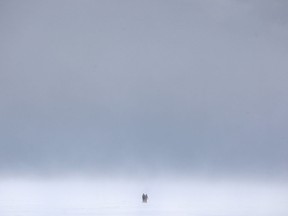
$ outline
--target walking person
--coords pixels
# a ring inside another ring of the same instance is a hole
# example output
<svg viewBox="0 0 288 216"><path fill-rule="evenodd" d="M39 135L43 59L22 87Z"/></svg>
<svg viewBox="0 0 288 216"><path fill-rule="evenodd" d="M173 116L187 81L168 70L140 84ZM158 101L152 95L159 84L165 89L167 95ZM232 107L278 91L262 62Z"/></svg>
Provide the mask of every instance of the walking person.
<svg viewBox="0 0 288 216"><path fill-rule="evenodd" d="M148 197L148 195L143 193L142 196L142 201L143 203L147 203Z"/></svg>

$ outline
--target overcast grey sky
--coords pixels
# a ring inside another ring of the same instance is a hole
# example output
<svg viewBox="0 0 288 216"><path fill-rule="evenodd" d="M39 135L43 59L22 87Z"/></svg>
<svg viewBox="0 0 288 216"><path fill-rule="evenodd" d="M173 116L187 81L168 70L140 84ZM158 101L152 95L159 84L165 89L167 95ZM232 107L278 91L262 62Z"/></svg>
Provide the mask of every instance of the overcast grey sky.
<svg viewBox="0 0 288 216"><path fill-rule="evenodd" d="M153 0L131 1L124 0L96 1L88 0L16 1L0 0L0 173L33 172L37 173L78 172L97 173L118 171L131 173L148 172L172 172L195 173L208 172L280 175L287 174L288 154L288 11L288 0L263 0L175 1Z"/></svg>

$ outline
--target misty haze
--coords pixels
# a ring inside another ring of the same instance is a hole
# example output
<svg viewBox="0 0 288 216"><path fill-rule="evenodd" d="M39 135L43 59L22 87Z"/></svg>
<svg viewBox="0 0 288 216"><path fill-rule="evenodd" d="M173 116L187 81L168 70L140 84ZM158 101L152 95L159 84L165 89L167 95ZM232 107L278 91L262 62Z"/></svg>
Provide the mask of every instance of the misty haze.
<svg viewBox="0 0 288 216"><path fill-rule="evenodd" d="M223 0L219 1L201 0L147 0L109 0L62 0L40 1L0 0L0 216L124 215L267 216L288 216L288 99L288 0ZM147 203L142 201L142 194L148 194Z"/></svg>

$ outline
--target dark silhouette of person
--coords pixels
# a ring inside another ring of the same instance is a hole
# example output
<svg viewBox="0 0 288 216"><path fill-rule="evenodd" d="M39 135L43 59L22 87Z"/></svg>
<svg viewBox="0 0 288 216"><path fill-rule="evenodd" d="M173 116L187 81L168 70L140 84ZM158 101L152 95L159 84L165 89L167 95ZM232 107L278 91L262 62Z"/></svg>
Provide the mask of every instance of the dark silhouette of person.
<svg viewBox="0 0 288 216"><path fill-rule="evenodd" d="M148 195L143 193L142 196L142 201L143 203L147 203L148 197Z"/></svg>
<svg viewBox="0 0 288 216"><path fill-rule="evenodd" d="M144 204L145 200L145 194L143 192L142 197L142 201Z"/></svg>

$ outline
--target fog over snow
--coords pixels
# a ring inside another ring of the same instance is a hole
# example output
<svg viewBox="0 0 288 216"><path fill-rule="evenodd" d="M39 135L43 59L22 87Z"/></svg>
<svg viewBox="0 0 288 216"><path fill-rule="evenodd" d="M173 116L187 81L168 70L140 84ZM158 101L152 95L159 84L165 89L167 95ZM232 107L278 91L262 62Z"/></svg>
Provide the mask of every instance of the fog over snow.
<svg viewBox="0 0 288 216"><path fill-rule="evenodd" d="M0 0L0 216L122 215L267 216L288 216L288 191L287 182L288 168L288 99L288 0L184 0L178 1L174 0L108 0L51 0L47 1L25 0ZM141 202L141 193L147 193L149 197L147 205Z"/></svg>
<svg viewBox="0 0 288 216"><path fill-rule="evenodd" d="M94 1L90 0L54 1L9 1L1 0L0 8L0 174L42 174L82 173L86 174L115 173L137 174L142 173L160 173L201 174L287 176L288 152L287 142L288 78L287 70L288 62L288 3L283 0L179 1Z"/></svg>

